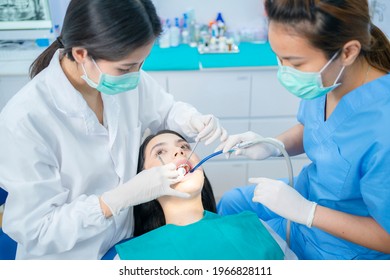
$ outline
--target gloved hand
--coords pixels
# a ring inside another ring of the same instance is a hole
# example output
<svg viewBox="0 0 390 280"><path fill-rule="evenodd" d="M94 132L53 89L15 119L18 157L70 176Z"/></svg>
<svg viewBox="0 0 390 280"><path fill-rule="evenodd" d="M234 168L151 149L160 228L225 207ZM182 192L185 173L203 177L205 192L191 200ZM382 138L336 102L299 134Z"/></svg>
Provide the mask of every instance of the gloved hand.
<svg viewBox="0 0 390 280"><path fill-rule="evenodd" d="M205 146L213 142L219 137L221 141L225 141L227 137L227 133L225 129L221 126L218 119L212 115L204 115L196 114L190 118L190 125L193 129L199 133L195 140L197 142L200 140L205 141Z"/></svg>
<svg viewBox="0 0 390 280"><path fill-rule="evenodd" d="M176 169L176 166L173 162L165 165L154 167L150 169L144 170L127 182L119 186L112 190L106 192L101 196L101 200L109 207L113 215L117 215L121 210L130 206L134 206L142 203L150 201L164 195L177 196L177 197L186 198L190 197L189 194L178 191L171 188L170 185L178 182L179 173Z"/></svg>
<svg viewBox="0 0 390 280"><path fill-rule="evenodd" d="M262 160L271 157L281 156L281 151L273 145L268 143L260 143L249 147L241 149L237 149L234 153L236 155L242 155L252 159ZM251 131L243 133L229 136L225 142L220 144L215 151L221 150L229 155L228 151L232 149L236 145L242 142L256 140L265 138ZM276 141L282 146L284 147L284 145L280 140L274 139Z"/></svg>
<svg viewBox="0 0 390 280"><path fill-rule="evenodd" d="M251 183L257 184L252 201L261 203L277 214L291 221L306 225L310 228L312 224L316 207L316 203L306 199L293 188L281 181L265 178L252 178L248 180Z"/></svg>

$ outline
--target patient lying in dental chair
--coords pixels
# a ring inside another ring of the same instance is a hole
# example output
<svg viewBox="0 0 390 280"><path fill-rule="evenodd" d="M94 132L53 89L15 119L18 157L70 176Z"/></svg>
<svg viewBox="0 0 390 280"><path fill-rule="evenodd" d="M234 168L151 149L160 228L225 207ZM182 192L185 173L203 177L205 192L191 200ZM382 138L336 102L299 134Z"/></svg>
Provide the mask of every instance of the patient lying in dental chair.
<svg viewBox="0 0 390 280"><path fill-rule="evenodd" d="M175 132L166 130L150 136L145 140L140 149L140 156L138 166L138 171L173 162L180 168L185 170L183 179L170 187L190 194L190 198L185 199L171 196L164 196L152 201L134 207L135 228L133 233L136 237L115 246L119 259L150 260L225 260L296 259L295 255L281 238L268 227L259 220L256 214L249 212L244 212L236 215L222 216L216 214L216 204L211 186L202 168L197 169L192 173L187 172L200 161L195 153L187 163L187 158L191 151L189 143L180 135Z"/></svg>

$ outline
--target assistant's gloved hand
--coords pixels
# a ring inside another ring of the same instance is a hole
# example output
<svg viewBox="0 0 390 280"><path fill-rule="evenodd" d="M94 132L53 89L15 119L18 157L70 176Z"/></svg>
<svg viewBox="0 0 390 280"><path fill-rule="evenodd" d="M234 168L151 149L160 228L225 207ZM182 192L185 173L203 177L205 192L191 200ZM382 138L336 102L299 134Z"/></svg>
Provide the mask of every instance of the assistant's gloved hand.
<svg viewBox="0 0 390 280"><path fill-rule="evenodd" d="M150 169L144 170L135 176L134 178L110 191L103 193L101 199L110 209L113 215L118 214L122 209L150 201L164 195L177 196L177 197L186 198L190 197L190 195L173 189L169 186L180 181L179 177L179 173L176 169L176 166L173 162L165 165L154 167Z"/></svg>
<svg viewBox="0 0 390 280"><path fill-rule="evenodd" d="M248 180L251 183L257 184L252 201L261 203L277 214L289 220L311 227L313 220L316 207L316 203L306 199L293 188L281 181L265 178L252 178Z"/></svg>
<svg viewBox="0 0 390 280"><path fill-rule="evenodd" d="M268 143L260 143L249 147L241 149L237 149L234 153L236 155L242 155L252 159L262 160L271 157L275 157L281 155L281 151L273 145ZM265 138L251 131L243 133L229 136L225 142L220 144L215 151L223 150L223 153L227 153L236 145L242 142L256 140ZM274 139L276 141L283 147L285 146L280 140Z"/></svg>
<svg viewBox="0 0 390 280"><path fill-rule="evenodd" d="M225 141L227 137L227 133L225 129L221 126L219 120L215 116L211 115L204 115L196 114L190 118L190 125L193 129L199 133L195 140L196 142L200 140L205 141L205 145L210 144L218 138L220 138L220 141Z"/></svg>

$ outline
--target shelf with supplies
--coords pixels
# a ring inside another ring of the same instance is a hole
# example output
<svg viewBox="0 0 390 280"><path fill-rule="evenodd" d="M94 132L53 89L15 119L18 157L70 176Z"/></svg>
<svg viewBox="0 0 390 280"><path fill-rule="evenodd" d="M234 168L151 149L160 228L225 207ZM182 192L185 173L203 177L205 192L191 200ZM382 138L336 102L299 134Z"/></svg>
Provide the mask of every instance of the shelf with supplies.
<svg viewBox="0 0 390 280"><path fill-rule="evenodd" d="M240 51L235 53L219 53L207 54L209 53L200 54L197 48L182 44L176 47L166 48L161 48L157 45L154 46L149 56L144 63L143 69L147 71L170 71L193 70L201 70L225 68L242 68L265 67L277 67L277 62L276 57L271 48L268 42L264 43L249 43L243 42L238 45Z"/></svg>

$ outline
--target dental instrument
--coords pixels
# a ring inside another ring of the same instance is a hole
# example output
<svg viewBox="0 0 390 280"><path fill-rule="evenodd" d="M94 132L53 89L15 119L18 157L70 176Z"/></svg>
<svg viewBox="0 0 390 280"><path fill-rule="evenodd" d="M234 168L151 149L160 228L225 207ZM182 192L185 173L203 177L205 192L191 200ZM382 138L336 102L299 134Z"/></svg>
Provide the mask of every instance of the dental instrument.
<svg viewBox="0 0 390 280"><path fill-rule="evenodd" d="M291 160L284 146L277 141L273 138L263 138L251 141L247 141L239 143L226 153L231 153L238 149L246 148L256 144L263 143L267 143L272 145L279 149L286 161L288 173L289 183L290 187L294 188L293 170ZM220 150L211 154L200 161L190 172L191 173L193 172L200 166L205 162L210 159L221 154L223 154L223 150ZM290 248L290 239L291 225L291 221L287 219L286 230L286 243Z"/></svg>
<svg viewBox="0 0 390 280"><path fill-rule="evenodd" d="M158 158L162 164L162 165L166 165L165 164L160 155L158 155Z"/></svg>
<svg viewBox="0 0 390 280"><path fill-rule="evenodd" d="M200 140L198 140L195 145L187 159L185 164L188 164L188 162L193 154L195 150L200 142Z"/></svg>

